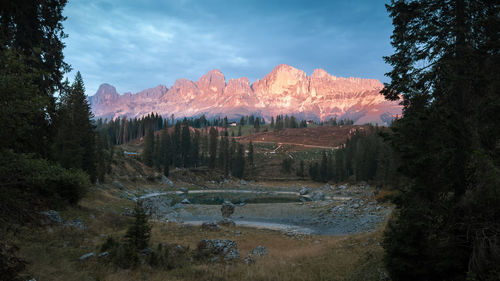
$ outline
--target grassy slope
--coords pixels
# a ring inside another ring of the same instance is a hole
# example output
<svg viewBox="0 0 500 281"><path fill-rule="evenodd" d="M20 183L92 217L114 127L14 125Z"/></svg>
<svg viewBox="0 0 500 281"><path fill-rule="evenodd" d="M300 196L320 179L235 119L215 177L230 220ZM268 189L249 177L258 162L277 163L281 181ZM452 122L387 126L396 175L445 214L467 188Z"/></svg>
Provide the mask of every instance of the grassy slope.
<svg viewBox="0 0 500 281"><path fill-rule="evenodd" d="M147 178L158 180L160 174L136 161L118 154L113 166L112 179L102 187L93 187L87 196L78 206L61 211L62 219L69 220L80 217L88 227L86 232L60 226L24 227L7 239L21 246L20 256L29 262L26 274L31 275L40 281L47 280L233 280L380 280L384 275L381 262L383 253L380 244L383 226L376 232L357 235L341 236L313 236L300 240L284 236L279 232L246 228L225 228L220 232L204 232L198 227L185 227L172 224L154 223L152 243L172 243L188 245L193 249L199 240L217 238L232 239L237 242L243 259L256 245L262 245L268 248L269 255L257 260L256 264L248 266L244 262L231 265L217 264L194 264L184 268L168 271L150 268L144 265L132 270L121 270L107 263L96 259L85 262L77 260L81 255L91 252L99 252L99 245L103 243L107 236L122 237L132 219L121 215L125 207L131 208L133 202L120 198L121 191L112 185L111 180L119 180L126 189L133 190L139 188L159 188L158 183L152 182ZM295 183L294 175L280 175L279 171L281 159L289 154L298 159L318 159L322 150L313 148L299 149L294 146L283 146L277 149L278 144L256 144L256 163L260 163L262 167L256 169L254 176L261 180L282 177L293 182L261 182L265 185L286 185ZM192 182L193 178L200 177L200 183L210 179L210 175L194 174L180 170L177 180ZM192 188L200 188L195 184L180 184ZM236 235L234 231L241 231L243 235ZM272 150L276 150L277 154L268 154ZM135 148L128 146L127 151ZM308 183L311 187L318 185ZM172 178L176 177L174 172Z"/></svg>
<svg viewBox="0 0 500 281"><path fill-rule="evenodd" d="M206 232L197 227L185 227L174 224L154 223L152 244L163 243L173 243L188 246L193 250L199 240L220 238L236 240L243 257L259 244L268 248L269 255L257 260L256 264L248 266L242 262L228 266L223 264L196 264L183 268L169 271L149 268L146 264L133 270L122 270L97 259L84 262L79 262L78 257L89 252L98 252L98 247L108 235L116 237L123 236L131 218L119 215L122 204L128 205L132 203L115 198L106 190L93 191L93 196L86 198L79 207L61 212L64 219L81 218L88 226L86 232L58 226L45 227L35 230L26 228L21 230L12 240L21 246L21 256L29 261L28 270L38 280L216 280L379 280L382 275L381 257L383 253L380 243L382 228L373 233L345 236L315 236L307 237L302 240L288 237L274 231L245 228L225 228L220 232ZM234 231L241 231L242 235L236 235Z"/></svg>

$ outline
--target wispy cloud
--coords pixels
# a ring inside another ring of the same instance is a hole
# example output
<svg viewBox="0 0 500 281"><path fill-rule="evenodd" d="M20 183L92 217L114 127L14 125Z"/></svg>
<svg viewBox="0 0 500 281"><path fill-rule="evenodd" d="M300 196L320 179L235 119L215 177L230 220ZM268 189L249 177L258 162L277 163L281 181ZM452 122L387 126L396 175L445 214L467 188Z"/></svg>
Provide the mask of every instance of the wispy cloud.
<svg viewBox="0 0 500 281"><path fill-rule="evenodd" d="M390 31L390 23L383 9L383 3L373 4L371 0L360 1L362 8L354 9L348 5L331 1L312 3L305 5L303 1L196 1L192 0L174 1L143 1L71 1L64 11L68 19L65 23L65 31L69 34L65 51L66 61L72 65L73 69L81 71L86 84L87 94L93 94L101 83L107 82L116 86L119 92L134 92L161 84L172 85L177 77L195 80L208 71L215 68L219 69L229 78L246 76L252 81L263 76L279 63L286 63L311 73L314 68L320 67L336 75L369 77L381 79L387 68L380 57L389 54L388 38Z"/></svg>

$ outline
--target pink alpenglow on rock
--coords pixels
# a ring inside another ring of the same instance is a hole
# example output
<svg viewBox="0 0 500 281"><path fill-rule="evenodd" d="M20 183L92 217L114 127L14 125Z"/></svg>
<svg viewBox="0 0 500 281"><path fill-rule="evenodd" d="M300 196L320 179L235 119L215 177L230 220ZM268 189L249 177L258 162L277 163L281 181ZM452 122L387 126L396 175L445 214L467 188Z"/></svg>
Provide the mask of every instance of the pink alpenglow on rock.
<svg viewBox="0 0 500 281"><path fill-rule="evenodd" d="M208 117L225 116L231 119L237 119L242 116L253 114L261 116L268 120L273 116L280 114L294 115L300 119L328 120L330 118L351 119L357 124L373 123L388 125L394 117L401 114L401 107L398 102L387 101L379 92L384 85L376 79L344 78L331 75L322 69L315 69L310 77L303 71L284 64L277 66L267 75L251 84L246 77L226 81L224 74L216 69L210 71L197 81L179 79L169 88L163 85L148 89L135 94L127 93L120 95L113 86L106 84L101 85L95 95L89 98L93 113L97 118L138 117L154 112L166 116L173 114L178 118L198 116L204 114Z"/></svg>

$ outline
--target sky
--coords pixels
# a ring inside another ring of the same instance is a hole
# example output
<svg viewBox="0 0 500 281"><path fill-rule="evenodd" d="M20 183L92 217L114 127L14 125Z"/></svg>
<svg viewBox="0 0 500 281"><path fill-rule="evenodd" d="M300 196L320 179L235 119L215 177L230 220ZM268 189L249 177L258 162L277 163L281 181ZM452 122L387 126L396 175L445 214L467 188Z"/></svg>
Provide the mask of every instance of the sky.
<svg viewBox="0 0 500 281"><path fill-rule="evenodd" d="M93 95L101 83L108 83L116 87L119 93L130 92L134 93L162 84L170 88L178 77L196 81L204 74L213 69L218 69L226 76L226 81L231 78L247 77L251 83L265 76L278 64L287 64L305 71L309 75L317 68L321 68L333 75L343 77L375 78L383 82L389 82L384 75L391 68L383 62L383 57L391 54L390 38L392 26L384 5L388 1L380 0L328 0L324 1L304 0L264 1L240 0L70 0L63 13L68 18L64 23L66 37L65 60L74 69L68 75L71 81L77 71L81 72L86 88L86 95Z"/></svg>

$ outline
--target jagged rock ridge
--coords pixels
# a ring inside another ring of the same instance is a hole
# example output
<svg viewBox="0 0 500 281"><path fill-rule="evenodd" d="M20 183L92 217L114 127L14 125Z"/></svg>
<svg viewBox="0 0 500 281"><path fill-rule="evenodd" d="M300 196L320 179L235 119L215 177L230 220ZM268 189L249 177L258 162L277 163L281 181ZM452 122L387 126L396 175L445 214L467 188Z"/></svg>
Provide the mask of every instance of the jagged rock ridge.
<svg viewBox="0 0 500 281"><path fill-rule="evenodd" d="M335 117L353 119L357 124L370 123L386 124L397 115L401 114L401 106L396 102L386 101L383 96L379 93L383 86L378 80L372 79L348 78L335 77L322 69L316 69L310 77L301 70L283 64L276 67L262 79L250 84L248 79L244 77L227 81L222 73L218 70L211 70L196 82L185 79L178 79L170 89L163 85L144 90L136 94L126 93L122 95L118 94L113 86L106 84L101 85L95 95L89 98L92 110L96 117L109 118L124 117L139 117L153 112L166 116L173 114L177 117L192 117L204 114L208 117L225 116L232 119L236 119L243 115L256 114L262 116L267 119L278 114L292 114L300 118L323 120Z"/></svg>

